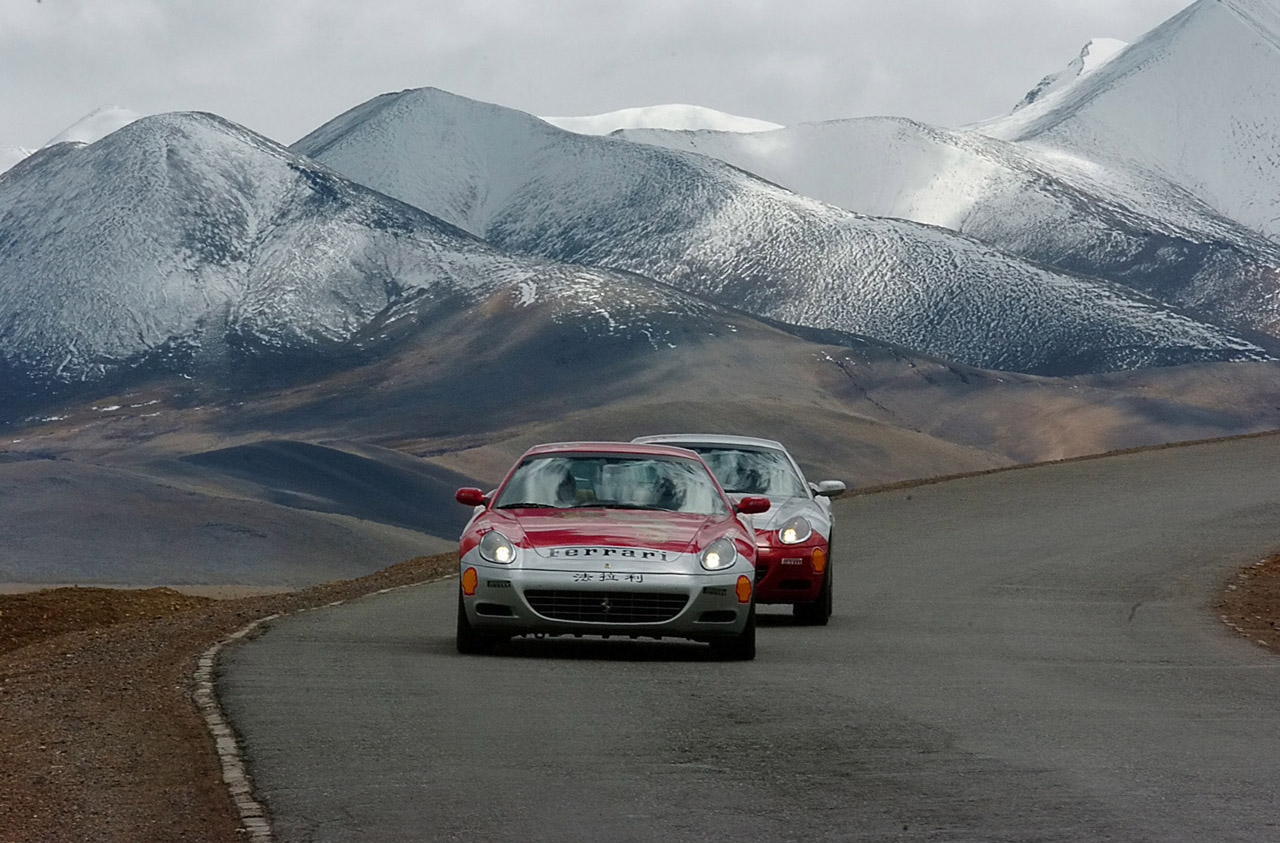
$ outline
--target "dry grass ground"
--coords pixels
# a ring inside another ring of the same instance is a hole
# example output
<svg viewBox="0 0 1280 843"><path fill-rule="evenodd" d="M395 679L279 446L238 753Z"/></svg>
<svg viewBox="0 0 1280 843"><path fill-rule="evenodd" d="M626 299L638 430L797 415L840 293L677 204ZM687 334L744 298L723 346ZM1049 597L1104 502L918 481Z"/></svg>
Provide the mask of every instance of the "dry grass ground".
<svg viewBox="0 0 1280 843"><path fill-rule="evenodd" d="M191 699L196 659L208 647L257 618L351 598L386 588L432 579L456 571L456 555L416 558L360 579L339 581L291 593L221 600L196 597L161 588L139 590L64 588L0 597L0 840L8 842L115 841L130 843L153 841L234 841L243 839L208 733ZM1280 558L1279 554L1236 575L1215 606L1227 623L1280 652Z"/></svg>

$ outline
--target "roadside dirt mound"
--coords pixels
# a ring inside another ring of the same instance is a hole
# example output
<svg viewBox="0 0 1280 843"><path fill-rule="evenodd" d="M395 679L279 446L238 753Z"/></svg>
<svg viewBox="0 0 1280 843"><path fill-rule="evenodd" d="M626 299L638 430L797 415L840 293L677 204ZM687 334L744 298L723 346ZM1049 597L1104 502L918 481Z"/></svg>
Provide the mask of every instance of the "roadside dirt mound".
<svg viewBox="0 0 1280 843"><path fill-rule="evenodd" d="M1238 573L1227 586L1216 607L1224 621L1241 633L1280 652L1280 554L1276 554Z"/></svg>
<svg viewBox="0 0 1280 843"><path fill-rule="evenodd" d="M187 595L169 588L119 589L88 587L64 587L23 594L0 595L0 653L9 652L42 640L74 631L97 629L138 620L157 619L206 606L212 599Z"/></svg>

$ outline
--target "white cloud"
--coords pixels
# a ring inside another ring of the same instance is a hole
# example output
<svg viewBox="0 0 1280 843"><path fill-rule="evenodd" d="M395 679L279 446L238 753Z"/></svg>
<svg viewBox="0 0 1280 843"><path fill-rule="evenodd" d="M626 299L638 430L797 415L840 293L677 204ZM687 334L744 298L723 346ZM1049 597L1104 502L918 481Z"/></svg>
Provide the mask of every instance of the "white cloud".
<svg viewBox="0 0 1280 843"><path fill-rule="evenodd" d="M0 143L36 147L92 110L110 102L145 113L193 109L213 111L287 143L348 108L385 91L429 85L539 114L592 114L633 106L683 102L782 123L890 113L953 126L1007 110L1045 74L1063 67L1092 36L1134 39L1186 5L1188 0L582 0L471 0L467 3L399 0L353 3L348 0L5 0L0 9Z"/></svg>

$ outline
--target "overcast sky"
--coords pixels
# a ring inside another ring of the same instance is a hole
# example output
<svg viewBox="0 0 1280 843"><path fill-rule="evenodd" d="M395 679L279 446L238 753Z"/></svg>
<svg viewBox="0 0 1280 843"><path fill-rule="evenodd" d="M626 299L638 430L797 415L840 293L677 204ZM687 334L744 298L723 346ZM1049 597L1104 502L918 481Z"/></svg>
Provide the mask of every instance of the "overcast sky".
<svg viewBox="0 0 1280 843"><path fill-rule="evenodd" d="M426 85L545 116L580 116L645 105L688 103L784 124L870 115L897 115L952 127L1007 112L1042 76L1065 66L1092 36L1133 40L1190 4L1191 0L458 0L0 0L0 145L38 147L96 108L115 104L143 113L183 110L211 111L288 144L349 108L381 93Z"/></svg>

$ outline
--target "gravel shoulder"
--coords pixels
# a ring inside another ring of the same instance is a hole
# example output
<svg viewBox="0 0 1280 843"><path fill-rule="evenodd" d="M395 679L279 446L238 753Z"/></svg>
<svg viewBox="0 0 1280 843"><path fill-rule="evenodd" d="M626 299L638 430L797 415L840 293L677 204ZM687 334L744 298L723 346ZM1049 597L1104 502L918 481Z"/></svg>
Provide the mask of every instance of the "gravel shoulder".
<svg viewBox="0 0 1280 843"><path fill-rule="evenodd" d="M0 596L0 793L0 841L235 841L244 839L213 744L192 698L197 657L210 646L260 617L308 608L444 576L457 570L455 554L415 558L359 579L338 581L290 593L219 599L162 589L109 589L65 588ZM1280 553L1235 574L1209 608L1243 635L1280 655Z"/></svg>

